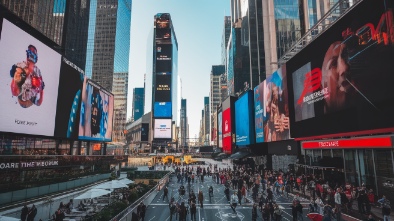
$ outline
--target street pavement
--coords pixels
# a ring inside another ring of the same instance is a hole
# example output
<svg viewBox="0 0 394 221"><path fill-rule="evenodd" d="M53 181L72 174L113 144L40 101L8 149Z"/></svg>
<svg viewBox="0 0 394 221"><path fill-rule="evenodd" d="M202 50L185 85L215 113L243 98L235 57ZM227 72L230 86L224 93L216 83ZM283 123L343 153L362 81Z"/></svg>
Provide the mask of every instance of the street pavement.
<svg viewBox="0 0 394 221"><path fill-rule="evenodd" d="M248 221L252 220L251 216L252 210L252 198L249 193L248 199L249 203L242 203L236 207L236 215L232 210L229 203L226 198L224 192L224 185L218 184L212 180L212 177L206 176L203 183L199 182L190 185L190 190L192 189L196 195L201 190L203 191L204 199L203 209L197 203L197 213L196 217L198 221L234 221L243 220ZM169 201L165 198L163 202L163 190L161 190L152 202L147 208L145 219L145 221L170 221ZM186 182L184 184L186 191L185 196L180 196L178 190L181 185L177 180L174 175L168 185L168 190L169 200L172 197L179 202L185 202L187 205L189 188ZM282 221L288 221L292 220L290 204L294 198L291 195L289 198L279 195L274 195L274 201L282 208L283 212ZM306 221L310 219L305 216L307 214L308 202L301 198L301 202L304 206L304 220ZM214 191L214 198L209 199L208 189L212 184ZM189 212L186 220L191 220ZM261 213L258 212L259 220L261 220ZM232 194L234 190L230 189L230 194ZM178 220L173 217L172 220Z"/></svg>

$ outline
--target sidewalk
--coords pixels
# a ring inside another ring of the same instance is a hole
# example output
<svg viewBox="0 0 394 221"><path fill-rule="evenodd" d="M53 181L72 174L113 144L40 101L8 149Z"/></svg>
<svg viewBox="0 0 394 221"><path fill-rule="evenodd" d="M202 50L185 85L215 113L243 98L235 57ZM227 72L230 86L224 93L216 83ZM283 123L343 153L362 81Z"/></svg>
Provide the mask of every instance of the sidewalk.
<svg viewBox="0 0 394 221"><path fill-rule="evenodd" d="M353 209L346 214L343 211L342 214L343 214L342 218L347 221L362 220L366 220L368 219L368 215L359 213L358 210L358 208L357 201L354 201L352 207ZM376 221L383 220L382 210L380 207L372 206L371 207L371 213L374 217ZM293 193L295 193L302 197L306 198L306 200L310 201L311 196L309 191L306 191L305 195L301 194L302 193L294 188L293 191ZM394 213L391 213L390 216L390 220L394 220Z"/></svg>

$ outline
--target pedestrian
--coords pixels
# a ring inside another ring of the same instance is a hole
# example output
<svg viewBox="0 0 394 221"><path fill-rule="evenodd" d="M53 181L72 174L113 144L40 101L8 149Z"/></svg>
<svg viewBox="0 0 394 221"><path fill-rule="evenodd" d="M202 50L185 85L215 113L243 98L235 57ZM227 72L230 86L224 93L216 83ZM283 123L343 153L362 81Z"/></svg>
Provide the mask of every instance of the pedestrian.
<svg viewBox="0 0 394 221"><path fill-rule="evenodd" d="M303 221L303 207L299 200L297 200L296 209L297 207L297 220Z"/></svg>
<svg viewBox="0 0 394 221"><path fill-rule="evenodd" d="M141 207L140 211L139 216L141 220L142 221L144 221L146 210L146 205L142 202L140 203Z"/></svg>
<svg viewBox="0 0 394 221"><path fill-rule="evenodd" d="M382 209L383 221L389 221L390 214L391 212L391 208L390 201L387 199L386 198L384 194L382 198L378 200L378 204L379 202L382 206Z"/></svg>
<svg viewBox="0 0 394 221"><path fill-rule="evenodd" d="M26 204L25 204L22 209L21 212L21 219L22 221L26 221L26 220L29 210Z"/></svg>
<svg viewBox="0 0 394 221"><path fill-rule="evenodd" d="M191 217L191 221L195 221L197 220L196 217L196 210L197 212L196 207L196 205L194 201L191 201L190 208Z"/></svg>
<svg viewBox="0 0 394 221"><path fill-rule="evenodd" d="M238 201L238 197L236 193L235 191L231 197L231 208L235 214L236 212L235 208L237 207Z"/></svg>
<svg viewBox="0 0 394 221"><path fill-rule="evenodd" d="M198 200L200 204L200 207L203 208L203 202L204 196L203 198L203 193L200 189L198 196Z"/></svg>
<svg viewBox="0 0 394 221"><path fill-rule="evenodd" d="M179 209L179 221L186 221L187 213L187 209L184 202L182 202Z"/></svg>
<svg viewBox="0 0 394 221"><path fill-rule="evenodd" d="M168 201L168 189L166 185L163 190L163 200L162 198L163 202L166 197Z"/></svg>
<svg viewBox="0 0 394 221"><path fill-rule="evenodd" d="M228 202L230 202L230 192L228 187L225 187L224 193L226 197Z"/></svg>
<svg viewBox="0 0 394 221"><path fill-rule="evenodd" d="M337 188L337 190L334 196L335 205L335 209L336 217L337 221L340 221L341 219L341 204L342 206L341 199L341 193L340 195L341 189L339 188Z"/></svg>
<svg viewBox="0 0 394 221"><path fill-rule="evenodd" d="M132 217L131 221L139 221L139 218L136 212L134 210L132 213Z"/></svg>
<svg viewBox="0 0 394 221"><path fill-rule="evenodd" d="M293 221L297 221L298 220L297 218L298 214L297 209L297 202L294 200L291 206L290 206L292 210L292 213Z"/></svg>
<svg viewBox="0 0 394 221"><path fill-rule="evenodd" d="M255 203L252 208L252 221L257 221L258 214L257 213L257 204Z"/></svg>
<svg viewBox="0 0 394 221"><path fill-rule="evenodd" d="M37 213L37 209L34 204L33 204L28 213L27 217L27 221L34 221L34 219Z"/></svg>
<svg viewBox="0 0 394 221"><path fill-rule="evenodd" d="M280 221L282 220L282 216L283 212L277 203L276 205L275 203L274 208L274 220L276 221Z"/></svg>

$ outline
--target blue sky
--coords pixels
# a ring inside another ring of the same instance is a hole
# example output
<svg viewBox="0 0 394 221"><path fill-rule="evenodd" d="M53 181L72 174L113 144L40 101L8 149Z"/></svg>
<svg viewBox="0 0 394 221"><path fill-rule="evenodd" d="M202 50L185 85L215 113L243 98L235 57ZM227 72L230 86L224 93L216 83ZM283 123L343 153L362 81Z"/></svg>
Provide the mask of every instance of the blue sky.
<svg viewBox="0 0 394 221"><path fill-rule="evenodd" d="M201 111L203 108L204 96L209 96L209 90L211 66L220 64L221 60L221 41L224 22L224 16L230 14L230 0L132 0L132 7L130 53L129 84L128 109L128 117L130 117L132 112L132 89L136 87L143 87L144 75L151 68L147 68L147 53L153 53L147 50L149 35L153 29L153 18L156 13L170 13L171 15L179 46L178 55L178 73L182 80L182 97L187 99L187 113L189 120L190 137L194 137L198 135L201 116ZM145 113L149 112L151 108L151 98L149 98L149 103L145 103ZM146 87L151 87L151 77L147 76Z"/></svg>

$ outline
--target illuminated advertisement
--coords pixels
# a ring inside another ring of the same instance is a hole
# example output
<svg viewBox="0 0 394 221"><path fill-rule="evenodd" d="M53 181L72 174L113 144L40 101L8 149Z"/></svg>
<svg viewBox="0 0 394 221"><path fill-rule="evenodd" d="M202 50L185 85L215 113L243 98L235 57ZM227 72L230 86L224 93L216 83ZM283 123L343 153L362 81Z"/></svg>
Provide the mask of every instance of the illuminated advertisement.
<svg viewBox="0 0 394 221"><path fill-rule="evenodd" d="M252 107L253 101L253 91L248 91L238 99L235 103L235 121L236 129L236 145L243 146L255 143L255 136L253 127L254 116L253 114L254 108L248 108Z"/></svg>
<svg viewBox="0 0 394 221"><path fill-rule="evenodd" d="M223 139L222 137L223 142L222 144L223 146L223 152L229 154L233 153L232 152L232 131L231 112L231 108L229 108L223 111L223 113L222 118L223 116L222 122Z"/></svg>
<svg viewBox="0 0 394 221"><path fill-rule="evenodd" d="M222 138L223 140L222 131L222 112L219 112L218 115L218 120L217 118L218 126L218 147L220 148L224 147L223 146Z"/></svg>
<svg viewBox="0 0 394 221"><path fill-rule="evenodd" d="M171 75L156 75L155 95L155 102L171 102Z"/></svg>
<svg viewBox="0 0 394 221"><path fill-rule="evenodd" d="M170 102L155 102L154 105L154 116L155 118L166 117L172 117L172 103Z"/></svg>
<svg viewBox="0 0 394 221"><path fill-rule="evenodd" d="M172 45L170 44L156 44L156 73L166 72L169 73L172 71Z"/></svg>
<svg viewBox="0 0 394 221"><path fill-rule="evenodd" d="M113 118L113 114L114 102L113 95L102 88L97 84L85 78L84 80L82 92L82 98L80 114L79 135L79 139L89 140L110 141L112 140L111 133L112 135Z"/></svg>
<svg viewBox="0 0 394 221"><path fill-rule="evenodd" d="M170 28L170 14L166 13L158 13L157 15L156 13L155 20L155 27L158 29L163 29Z"/></svg>
<svg viewBox="0 0 394 221"><path fill-rule="evenodd" d="M65 58L63 58L62 61L60 72L58 96L56 118L55 137L70 138L76 139L78 137L79 111L81 99L84 76L83 71L70 62Z"/></svg>
<svg viewBox="0 0 394 221"><path fill-rule="evenodd" d="M265 108L264 107L264 90L266 83L266 81L264 81L254 88L254 96L255 124L255 133L256 143L260 143L264 142L264 128L263 124L264 120L263 116L265 116L263 112L264 112Z"/></svg>
<svg viewBox="0 0 394 221"><path fill-rule="evenodd" d="M293 96L291 102L292 111L295 115L291 119L295 130L291 132L294 137L311 136L316 135L357 131L393 127L394 123L394 86L394 64L393 60L394 54L394 19L393 12L394 2L381 0L367 0L362 2L289 61L286 65L291 78ZM314 125L320 125L317 129Z"/></svg>
<svg viewBox="0 0 394 221"><path fill-rule="evenodd" d="M0 44L0 101L1 105L0 124L0 131L18 133L49 136L54 136L55 121L59 80L59 75L61 63L61 55L10 22L4 18L2 26Z"/></svg>
<svg viewBox="0 0 394 221"><path fill-rule="evenodd" d="M290 122L289 118L288 97L287 83L286 70L285 66L283 66L277 70L268 78L263 83L264 87L263 91L264 99L263 121L264 133L264 142L278 141L290 139Z"/></svg>
<svg viewBox="0 0 394 221"><path fill-rule="evenodd" d="M171 139L171 132L172 134L171 128L172 120L170 119L154 119L154 137L155 139L159 138L164 139Z"/></svg>

